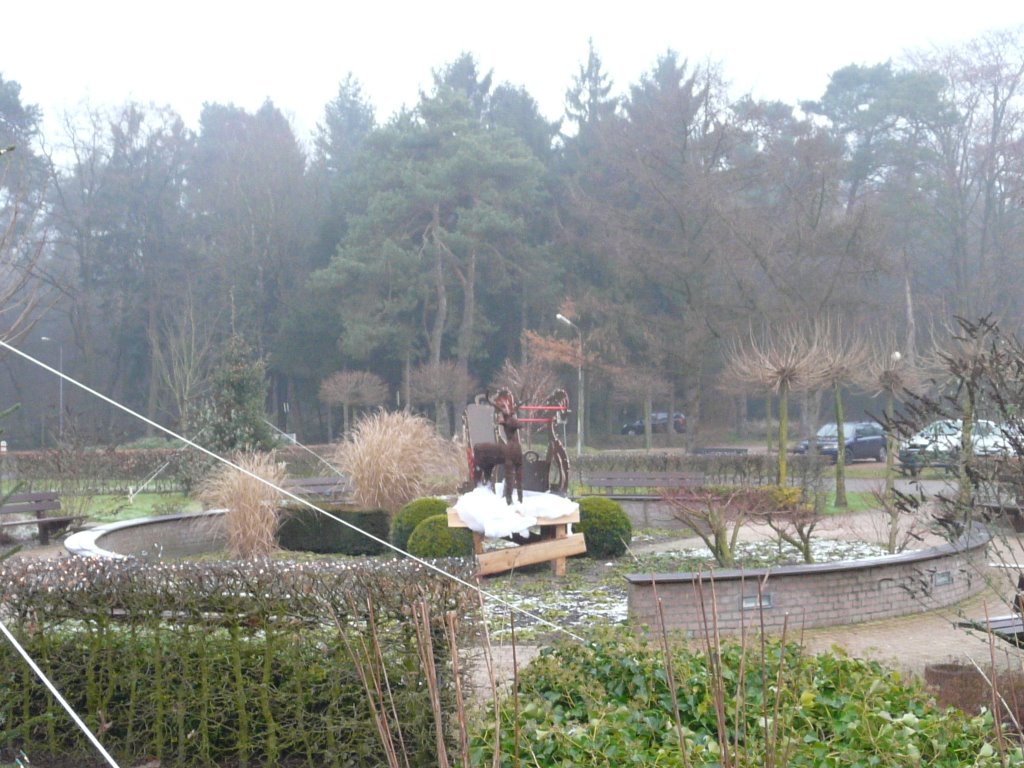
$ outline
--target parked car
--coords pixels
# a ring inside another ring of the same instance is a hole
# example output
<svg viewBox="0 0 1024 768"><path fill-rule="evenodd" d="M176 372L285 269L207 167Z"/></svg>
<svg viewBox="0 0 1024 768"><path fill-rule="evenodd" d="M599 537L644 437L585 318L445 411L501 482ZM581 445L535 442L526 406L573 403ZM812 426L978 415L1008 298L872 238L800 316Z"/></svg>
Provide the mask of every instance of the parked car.
<svg viewBox="0 0 1024 768"><path fill-rule="evenodd" d="M669 421L667 412L651 412L651 431L654 433L663 433L667 432L667 426ZM644 433L644 421L640 419L623 425L620 431L622 435L639 435ZM686 421L685 416L681 413L675 412L672 419L674 432L682 434L686 432Z"/></svg>
<svg viewBox="0 0 1024 768"><path fill-rule="evenodd" d="M875 422L866 421L862 422L844 422L843 429L846 462L867 459L884 461L886 453L886 441L883 427ZM798 444L793 452L804 455L815 450L818 454L829 457L835 462L838 457L838 428L836 423L827 423L821 427L813 437Z"/></svg>
<svg viewBox="0 0 1024 768"><path fill-rule="evenodd" d="M900 447L898 456L900 464L914 476L923 466L937 466L949 469L955 462L962 444L962 425L960 420L941 420L932 423L902 443ZM972 432L972 449L975 455L982 456L1005 455L1011 451L1010 442L999 426L989 420L976 420Z"/></svg>

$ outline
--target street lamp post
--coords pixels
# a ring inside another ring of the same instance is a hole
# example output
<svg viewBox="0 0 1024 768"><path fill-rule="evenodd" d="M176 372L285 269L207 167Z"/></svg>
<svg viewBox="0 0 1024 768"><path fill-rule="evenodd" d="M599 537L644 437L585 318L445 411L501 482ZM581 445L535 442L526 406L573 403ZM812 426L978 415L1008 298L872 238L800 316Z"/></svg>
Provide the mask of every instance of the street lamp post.
<svg viewBox="0 0 1024 768"><path fill-rule="evenodd" d="M63 440L63 413L64 409L63 402L63 352L62 343L58 342L58 362L59 384L59 393L58 432L58 439ZM40 339L45 342L50 342L54 341L52 338L44 336Z"/></svg>
<svg viewBox="0 0 1024 768"><path fill-rule="evenodd" d="M577 332L579 345L578 376L578 395L577 418L577 442L576 451L577 457L581 456L582 452L584 424L584 384L583 363L584 359L583 340L582 333L579 327L565 316L560 313L555 315L558 321L573 328Z"/></svg>

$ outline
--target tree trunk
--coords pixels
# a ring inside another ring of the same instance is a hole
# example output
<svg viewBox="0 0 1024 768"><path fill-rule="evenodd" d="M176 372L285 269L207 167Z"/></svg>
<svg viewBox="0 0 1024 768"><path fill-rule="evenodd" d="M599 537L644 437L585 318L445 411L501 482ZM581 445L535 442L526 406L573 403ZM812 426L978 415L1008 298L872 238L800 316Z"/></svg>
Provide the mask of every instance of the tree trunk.
<svg viewBox="0 0 1024 768"><path fill-rule="evenodd" d="M778 450L778 485L784 487L787 483L787 459L786 450L788 442L788 403L789 387L788 383L783 383L779 390L779 411Z"/></svg>
<svg viewBox="0 0 1024 768"><path fill-rule="evenodd" d="M470 253L468 263L464 274L459 273L462 280L464 299L463 314L461 319L457 347L457 363L458 379L454 393L453 413L457 415L467 403L469 399L465 386L469 379L469 359L472 353L475 328L475 291L476 251Z"/></svg>
<svg viewBox="0 0 1024 768"><path fill-rule="evenodd" d="M434 253L434 289L436 296L436 311L428 338L429 359L432 364L439 365L441 360L442 345L444 329L447 322L448 303L443 263L444 257L444 247L440 239L439 206L435 204L430 232Z"/></svg>
<svg viewBox="0 0 1024 768"><path fill-rule="evenodd" d="M897 549L897 543L899 511L895 502L894 483L894 459L895 437L892 431L894 415L894 394L891 389L886 392L885 412L886 422L885 440L886 439L885 481L883 494L883 505L889 519L887 547L887 552L891 554L895 553Z"/></svg>
<svg viewBox="0 0 1024 768"><path fill-rule="evenodd" d="M644 398L643 407L644 432L645 438L645 449L649 452L652 448L652 430L651 417L653 404L651 394L647 393Z"/></svg>
<svg viewBox="0 0 1024 768"><path fill-rule="evenodd" d="M839 382L833 382L834 407L837 429L837 454L835 476L836 485L835 496L835 507L844 509L848 506L845 481L845 464L846 456L845 451L844 412Z"/></svg>

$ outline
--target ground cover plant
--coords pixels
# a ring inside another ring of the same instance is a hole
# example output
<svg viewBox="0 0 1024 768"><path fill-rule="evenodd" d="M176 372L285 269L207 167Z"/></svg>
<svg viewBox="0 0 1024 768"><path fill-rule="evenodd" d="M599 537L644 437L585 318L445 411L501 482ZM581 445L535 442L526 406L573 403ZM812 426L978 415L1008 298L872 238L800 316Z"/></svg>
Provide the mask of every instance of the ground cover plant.
<svg viewBox="0 0 1024 768"><path fill-rule="evenodd" d="M728 642L718 646L709 636L705 645L648 640L629 631L605 631L585 643L564 640L549 647L517 677L515 688L490 712L481 717L468 746L471 766L561 765L618 766L628 765L733 768L788 766L1015 766L1024 764L1020 747L998 737L989 714L970 716L956 710L939 708L922 686L874 663L834 654L807 655L797 646L777 641Z"/></svg>

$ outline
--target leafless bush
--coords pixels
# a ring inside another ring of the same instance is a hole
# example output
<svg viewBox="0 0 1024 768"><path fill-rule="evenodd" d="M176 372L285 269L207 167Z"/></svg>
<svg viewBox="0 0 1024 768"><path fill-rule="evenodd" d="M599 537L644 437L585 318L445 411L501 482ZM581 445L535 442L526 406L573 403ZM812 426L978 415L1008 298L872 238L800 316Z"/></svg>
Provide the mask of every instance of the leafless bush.
<svg viewBox="0 0 1024 768"><path fill-rule="evenodd" d="M341 405L343 409L343 431L348 431L352 406L380 406L385 402L388 392L386 383L377 375L366 371L341 371L332 375L322 383L319 392L320 400L329 405Z"/></svg>
<svg viewBox="0 0 1024 768"><path fill-rule="evenodd" d="M411 500L424 496L455 492L465 473L465 450L457 443L440 437L430 420L402 412L378 411L359 420L348 438L338 446L334 463L350 478L357 503L365 509L381 509L394 513Z"/></svg>
<svg viewBox="0 0 1024 768"><path fill-rule="evenodd" d="M226 509L225 518L228 551L233 558L250 559L269 556L275 549L281 494L277 489L284 477L284 467L273 460L270 454L254 453L239 455L234 462L241 470L225 465L211 474L203 484L199 496L204 503Z"/></svg>
<svg viewBox="0 0 1024 768"><path fill-rule="evenodd" d="M696 533L712 553L718 565L727 569L736 565L735 550L740 530L750 519L751 509L744 502L745 491L738 488L719 493L712 489L696 487L667 490L663 500L676 518Z"/></svg>

